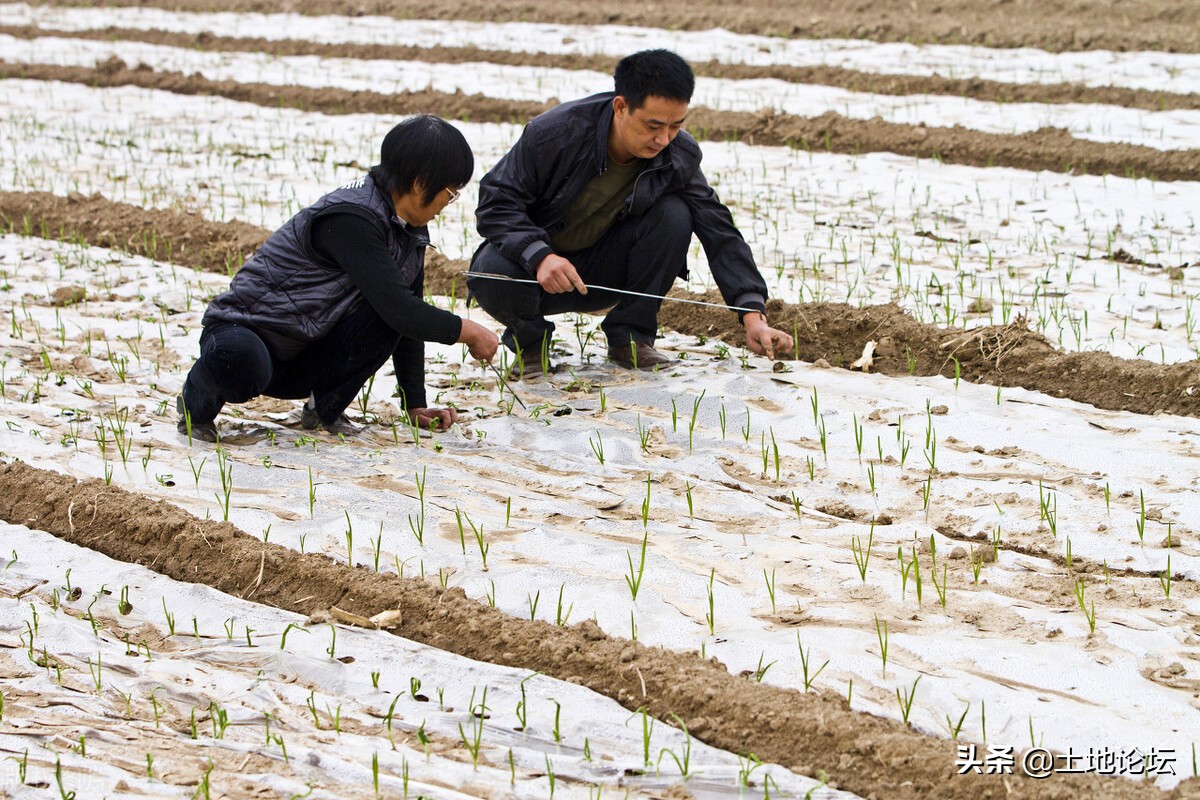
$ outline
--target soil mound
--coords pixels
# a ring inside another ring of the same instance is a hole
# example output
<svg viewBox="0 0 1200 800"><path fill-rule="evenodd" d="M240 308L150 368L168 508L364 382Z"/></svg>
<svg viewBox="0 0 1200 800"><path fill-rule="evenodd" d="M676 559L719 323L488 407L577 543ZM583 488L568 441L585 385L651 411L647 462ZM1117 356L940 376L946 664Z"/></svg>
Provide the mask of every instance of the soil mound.
<svg viewBox="0 0 1200 800"><path fill-rule="evenodd" d="M242 222L213 223L197 213L174 210L150 210L127 204L111 202L100 195L73 194L64 197L42 192L0 192L0 227L17 233L51 239L83 242L89 245L112 248L203 270L232 274L265 240L269 232Z"/></svg>
<svg viewBox="0 0 1200 800"><path fill-rule="evenodd" d="M1099 104L1153 110L1200 109L1200 95L1118 87L1097 87L1076 83L1042 84L1017 84L983 79L874 73L830 66L755 65L723 63L715 60L691 63L697 76L742 80L774 79L797 83L831 86L859 92L897 96L916 95L945 95L1000 103ZM521 52L477 48L391 44L329 44L299 40L215 36L206 32L197 34L111 27L69 33L29 26L0 26L0 33L24 39L55 36L104 41L129 40L189 49L222 52L259 52L282 56L310 56L372 60L422 61L432 63L477 63L594 71L611 74L618 59L612 56Z"/></svg>
<svg viewBox="0 0 1200 800"><path fill-rule="evenodd" d="M773 325L796 335L797 349L779 357L814 362L821 358L835 366L851 365L861 354L867 341L876 340L873 369L886 375L937 375L999 386L1016 386L1113 410L1200 416L1200 362L1163 365L1096 352L1063 352L1020 322L968 331L921 323L895 304L859 307L836 303L791 304L772 299L767 307ZM95 196L74 195L64 198L44 193L0 192L0 225L19 233L116 248L209 271L231 273L270 235L268 231L240 222L215 223L193 213L169 210L147 210ZM661 325L686 334L718 339L736 346L744 345L744 332L734 315L721 309L665 303L659 319ZM450 260L431 250L426 260L426 289L435 294L465 297L465 261ZM719 303L721 297L713 291L701 299ZM692 297L690 293L674 290L675 296Z"/></svg>
<svg viewBox="0 0 1200 800"><path fill-rule="evenodd" d="M688 129L698 140L739 141L755 145L781 146L850 154L886 152L965 165L1153 178L1159 180L1200 180L1200 149L1165 151L1138 145L1096 142L1076 138L1063 129L1047 128L1019 135L990 134L957 126L943 127L889 123L878 118L867 120L851 119L833 112L810 118L767 111L756 113L717 111L694 106L689 113ZM15 65L0 61L0 79L17 78L71 82L101 87L134 86L189 95L211 95L273 107L284 106L330 114L391 112L400 115L429 112L448 118L480 122L525 122L554 104L496 99L484 96L423 91L387 95L373 92L209 80L200 76L129 66L115 57L93 69L47 65Z"/></svg>
<svg viewBox="0 0 1200 800"><path fill-rule="evenodd" d="M872 370L888 375L936 375L999 386L1015 386L1094 405L1100 408L1150 414L1160 412L1200 417L1200 362L1163 365L1141 360L1118 358L1103 352L1062 352L1020 319L1006 326L991 326L971 330L951 329L920 322L894 304L858 307L837 303L792 304L772 299L767 306L772 326L795 334L796 350L782 357L812 362L822 359L834 366L848 366L861 356L867 341L877 342ZM744 331L734 315L719 309L667 303L660 314L660 324L678 331L744 345ZM715 292L705 296L711 302L722 302Z"/></svg>
<svg viewBox="0 0 1200 800"><path fill-rule="evenodd" d="M1140 0L1135 4L1111 0L947 0L897 3L892 0L858 0L853 3L830 3L819 0L799 0L785 4L764 0L750 0L733 4L719 0L694 0L688 3L647 3L636 0L610 0L601 4L580 0L531 0L500 4L483 0L442 0L434 5L422 0L292 0L268 5L259 0L173 0L160 5L182 11L290 11L307 14L385 15L404 19L433 19L610 24L704 30L716 27L742 33L799 38L854 38L893 42L926 42L985 45L995 47L1037 47L1053 51L1095 49L1200 52L1200 27L1195 25L1195 8L1182 0ZM145 0L110 0L112 6L145 6ZM51 5L92 5L82 0L58 0Z"/></svg>
<svg viewBox="0 0 1200 800"><path fill-rule="evenodd" d="M394 634L475 659L526 669L587 686L632 710L644 707L664 722L677 713L697 738L721 748L783 764L802 774L829 773L830 783L865 797L914 798L1060 797L1163 798L1165 794L1145 784L1093 776L1057 774L1041 781L1018 775L956 775L954 742L923 736L897 723L849 710L841 698L774 687L733 676L716 659L702 660L697 653L677 653L606 635L591 620L562 628L546 622L516 619L465 596L462 590L347 566L318 554L304 554L259 540L226 523L201 520L176 507L93 480L82 481L18 462L0 465L0 519L37 528L116 559L140 564L179 581L201 583L238 597L307 615L334 607L367 617L384 610L401 609L402 621ZM1173 797L1186 789L1192 781L1178 787Z"/></svg>

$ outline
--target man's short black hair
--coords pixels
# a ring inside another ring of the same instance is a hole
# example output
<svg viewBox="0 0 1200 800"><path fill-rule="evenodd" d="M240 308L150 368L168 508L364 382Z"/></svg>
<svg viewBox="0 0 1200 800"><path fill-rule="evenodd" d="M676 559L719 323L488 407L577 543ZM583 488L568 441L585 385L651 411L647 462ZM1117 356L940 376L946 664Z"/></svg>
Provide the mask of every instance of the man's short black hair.
<svg viewBox="0 0 1200 800"><path fill-rule="evenodd" d="M694 89L695 80L690 65L675 53L662 48L637 52L623 58L617 65L614 75L615 93L624 97L631 110L641 108L647 96L658 96L679 101L690 102Z"/></svg>
<svg viewBox="0 0 1200 800"><path fill-rule="evenodd" d="M462 133L447 121L434 115L422 114L399 123L384 137L381 147L379 164L371 169L372 178L386 191L404 195L414 191L419 183L423 190L423 204L429 205L440 191L448 187L458 190L468 183L474 171L474 158L470 147Z"/></svg>

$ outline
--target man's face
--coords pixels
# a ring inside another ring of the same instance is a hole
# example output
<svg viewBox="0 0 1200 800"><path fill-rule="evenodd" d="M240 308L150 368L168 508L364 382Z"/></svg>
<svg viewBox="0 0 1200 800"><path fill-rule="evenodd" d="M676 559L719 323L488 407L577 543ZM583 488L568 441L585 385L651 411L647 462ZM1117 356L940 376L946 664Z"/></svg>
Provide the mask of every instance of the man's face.
<svg viewBox="0 0 1200 800"><path fill-rule="evenodd" d="M648 96L642 106L634 110L630 108L624 97L618 95L614 100L614 115L612 135L615 152L621 160L632 158L652 159L669 144L681 130L688 111L689 102L657 96Z"/></svg>

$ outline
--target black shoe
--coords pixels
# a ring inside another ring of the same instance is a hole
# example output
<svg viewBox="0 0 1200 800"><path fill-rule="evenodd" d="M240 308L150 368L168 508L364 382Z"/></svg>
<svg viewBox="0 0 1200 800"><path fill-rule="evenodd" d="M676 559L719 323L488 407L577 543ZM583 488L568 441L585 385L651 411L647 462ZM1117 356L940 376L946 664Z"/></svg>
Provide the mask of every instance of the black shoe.
<svg viewBox="0 0 1200 800"><path fill-rule="evenodd" d="M187 417L184 411L184 402L181 394L177 399L176 407L179 414L177 422L177 432L186 437L190 436L191 439L212 443L217 443L219 436L214 421L200 422L192 421L189 429Z"/></svg>
<svg viewBox="0 0 1200 800"><path fill-rule="evenodd" d="M638 342L635 346L625 345L609 346L608 356L610 360L623 367L645 371L653 371L660 367L671 363L671 359L658 351L649 343Z"/></svg>
<svg viewBox="0 0 1200 800"><path fill-rule="evenodd" d="M339 415L334 421L326 423L320 419L310 397L302 407L300 421L301 427L306 430L316 430L319 426L329 433L334 435L353 436L360 432L363 428L351 422L344 413Z"/></svg>

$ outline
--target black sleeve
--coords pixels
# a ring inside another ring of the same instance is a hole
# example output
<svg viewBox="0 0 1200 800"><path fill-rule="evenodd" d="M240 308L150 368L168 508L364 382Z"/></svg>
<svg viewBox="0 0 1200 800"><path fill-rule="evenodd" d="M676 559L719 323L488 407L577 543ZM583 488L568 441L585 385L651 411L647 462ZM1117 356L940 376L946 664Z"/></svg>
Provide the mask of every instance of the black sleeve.
<svg viewBox="0 0 1200 800"><path fill-rule="evenodd" d="M461 319L454 314L425 303L420 296L421 285L405 286L389 252L383 232L369 220L356 214L334 212L319 216L313 221L309 235L313 251L342 268L373 308L392 329L409 339L454 344L461 334Z"/></svg>
<svg viewBox="0 0 1200 800"><path fill-rule="evenodd" d="M481 236L490 242L509 260L520 265L531 275L536 275L537 267L546 256L554 252L549 243L550 235L532 220L529 210L539 199L543 191L541 174L551 169L547 163L548 150L537 145L540 127L532 123L527 125L518 141L480 181L479 198L476 214L477 228Z"/></svg>
<svg viewBox="0 0 1200 800"><path fill-rule="evenodd" d="M424 408L428 406L425 388L424 341L402 337L393 355L393 361L402 410L406 411L417 408Z"/></svg>

